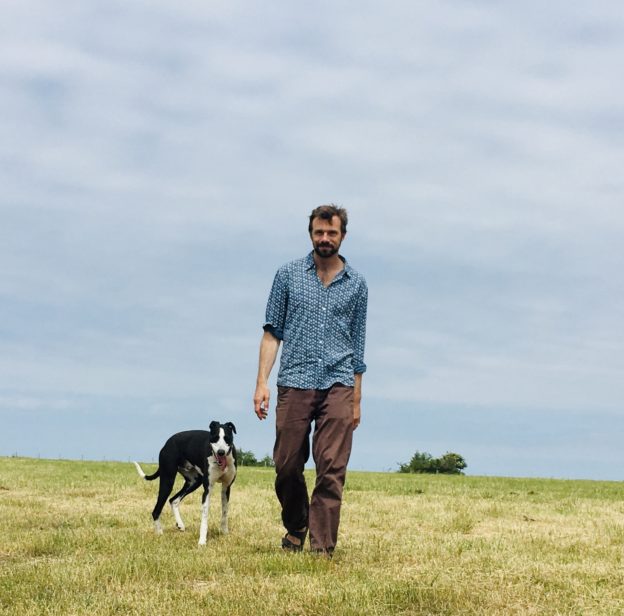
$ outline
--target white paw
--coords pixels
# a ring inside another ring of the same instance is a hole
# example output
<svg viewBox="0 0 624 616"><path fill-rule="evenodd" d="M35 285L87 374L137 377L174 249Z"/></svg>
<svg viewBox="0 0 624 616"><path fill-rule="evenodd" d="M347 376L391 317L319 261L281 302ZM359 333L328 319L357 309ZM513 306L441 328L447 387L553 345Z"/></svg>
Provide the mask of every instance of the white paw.
<svg viewBox="0 0 624 616"><path fill-rule="evenodd" d="M186 531L185 530L185 526L183 525L176 525L178 530L182 532Z"/></svg>
<svg viewBox="0 0 624 616"><path fill-rule="evenodd" d="M206 540L204 539L200 539L198 543L198 546L205 546L206 544Z"/></svg>
<svg viewBox="0 0 624 616"><path fill-rule="evenodd" d="M228 527L221 527L221 533L226 535L229 534L229 530Z"/></svg>

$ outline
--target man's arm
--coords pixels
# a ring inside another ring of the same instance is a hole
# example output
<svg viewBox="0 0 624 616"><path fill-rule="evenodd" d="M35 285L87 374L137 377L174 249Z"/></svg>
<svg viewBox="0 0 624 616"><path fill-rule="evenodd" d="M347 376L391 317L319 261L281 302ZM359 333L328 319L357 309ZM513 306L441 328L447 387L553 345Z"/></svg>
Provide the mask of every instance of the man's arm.
<svg viewBox="0 0 624 616"><path fill-rule="evenodd" d="M367 368L364 362L364 353L366 333L366 319L367 313L368 291L365 281L363 281L356 306L355 316L352 325L352 338L354 341L354 407L353 428L355 429L360 425L361 418L362 375Z"/></svg>
<svg viewBox="0 0 624 616"><path fill-rule="evenodd" d="M269 376L276 359L280 344L280 340L268 331L265 331L261 340L257 381L254 397L254 411L260 420L267 418L269 406L270 392L268 385Z"/></svg>
<svg viewBox="0 0 624 616"><path fill-rule="evenodd" d="M354 430L359 426L361 418L361 406L362 384L362 373L356 373L354 376L354 406L353 425Z"/></svg>

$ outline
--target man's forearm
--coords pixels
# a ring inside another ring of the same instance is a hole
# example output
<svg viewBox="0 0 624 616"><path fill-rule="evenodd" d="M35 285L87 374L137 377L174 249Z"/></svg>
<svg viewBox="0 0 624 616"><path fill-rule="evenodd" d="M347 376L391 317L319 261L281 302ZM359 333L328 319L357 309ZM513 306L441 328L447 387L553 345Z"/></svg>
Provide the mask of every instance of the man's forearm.
<svg viewBox="0 0 624 616"><path fill-rule="evenodd" d="M355 373L354 376L353 407L353 427L354 431L359 425L361 420L361 402L362 380L362 373Z"/></svg>
<svg viewBox="0 0 624 616"><path fill-rule="evenodd" d="M258 373L257 380L257 384L267 385L270 374L276 359L280 344L280 340L270 333L265 331L261 341L260 349Z"/></svg>
<svg viewBox="0 0 624 616"><path fill-rule="evenodd" d="M354 373L354 404L361 404L362 390L362 373Z"/></svg>

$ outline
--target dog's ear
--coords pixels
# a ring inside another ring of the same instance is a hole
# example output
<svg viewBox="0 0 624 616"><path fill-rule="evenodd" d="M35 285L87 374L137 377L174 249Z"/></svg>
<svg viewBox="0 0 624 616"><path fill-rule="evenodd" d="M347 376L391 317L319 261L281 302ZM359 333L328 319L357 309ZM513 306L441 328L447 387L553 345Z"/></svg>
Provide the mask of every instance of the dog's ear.
<svg viewBox="0 0 624 616"><path fill-rule="evenodd" d="M236 430L235 426L232 422L228 422L224 425L230 428L234 434L236 434Z"/></svg>
<svg viewBox="0 0 624 616"><path fill-rule="evenodd" d="M209 426L210 432L214 432L212 433L218 432L220 425L221 424L217 421L212 421Z"/></svg>

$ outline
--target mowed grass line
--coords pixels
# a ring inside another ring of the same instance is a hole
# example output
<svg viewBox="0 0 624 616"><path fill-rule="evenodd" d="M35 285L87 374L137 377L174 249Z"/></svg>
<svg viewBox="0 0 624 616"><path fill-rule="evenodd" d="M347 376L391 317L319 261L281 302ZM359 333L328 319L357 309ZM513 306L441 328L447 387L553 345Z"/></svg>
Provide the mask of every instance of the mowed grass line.
<svg viewBox="0 0 624 616"><path fill-rule="evenodd" d="M0 458L0 614L23 615L39 614L148 615L212 612L226 615L281 614L624 614L624 486L617 482L604 482L433 476L350 472L347 480L339 547L332 562L306 554L283 554L278 547L282 531L271 469L242 468L233 489L230 511L230 536L218 534L220 498L212 499L208 545L198 548L199 492L186 499L181 508L188 531L177 532L168 506L163 513L164 536L155 536L150 517L158 484L141 481L130 463L34 460L22 458Z"/></svg>

